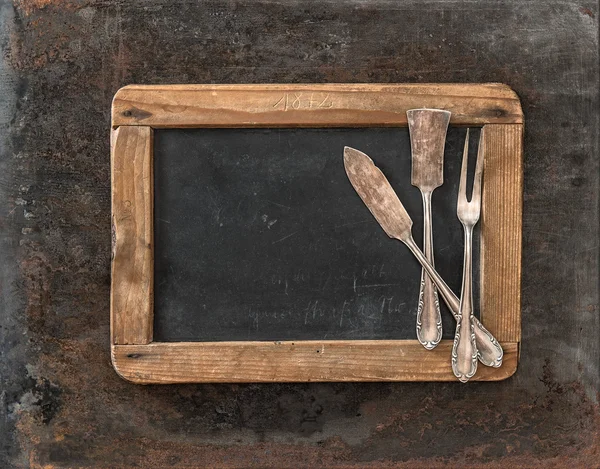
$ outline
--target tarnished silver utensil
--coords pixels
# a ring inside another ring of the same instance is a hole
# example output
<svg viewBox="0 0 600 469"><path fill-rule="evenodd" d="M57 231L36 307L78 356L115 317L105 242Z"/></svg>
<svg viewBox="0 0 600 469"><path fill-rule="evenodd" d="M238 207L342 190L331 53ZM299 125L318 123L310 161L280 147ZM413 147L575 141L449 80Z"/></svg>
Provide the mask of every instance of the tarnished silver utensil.
<svg viewBox="0 0 600 469"><path fill-rule="evenodd" d="M456 319L459 311L459 300L435 270L415 243L412 237L412 221L393 189L383 174L366 154L349 147L344 148L344 163L347 174L354 188L368 208L388 235L403 242L412 252L435 283L444 300ZM503 352L499 343L484 327L479 321L475 318L475 334L479 355L479 359L484 365L498 367L502 364Z"/></svg>
<svg viewBox="0 0 600 469"><path fill-rule="evenodd" d="M446 136L451 113L447 111L435 109L415 109L407 111L407 115L411 146L412 162L411 183L420 189L423 203L423 251L428 261L434 266L433 241L431 201L433 191L443 184L443 161ZM435 286L423 268L421 275L421 280L417 313L417 323L416 327L418 340L426 349L431 350L438 344L442 337L442 322L437 291Z"/></svg>
<svg viewBox="0 0 600 469"><path fill-rule="evenodd" d="M467 129L462 161L457 207L457 215L464 228L464 256L461 295L454 342L452 352L452 365L453 371L460 381L467 382L477 371L477 349L475 337L472 290L472 246L473 228L479 219L481 206L481 187L483 168L483 134L480 140L478 150L471 200L467 201L466 187L469 140L469 130Z"/></svg>

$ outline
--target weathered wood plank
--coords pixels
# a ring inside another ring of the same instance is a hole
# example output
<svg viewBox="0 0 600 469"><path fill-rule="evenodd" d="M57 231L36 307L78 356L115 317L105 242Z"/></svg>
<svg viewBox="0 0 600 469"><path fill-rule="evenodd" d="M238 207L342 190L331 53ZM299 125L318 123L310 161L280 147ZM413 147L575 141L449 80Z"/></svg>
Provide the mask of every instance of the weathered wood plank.
<svg viewBox="0 0 600 469"><path fill-rule="evenodd" d="M521 338L521 269L523 183L522 150L523 126L516 124L511 125L487 125L483 128L485 149L485 161L482 212L482 239L481 246L482 322L499 341L519 342Z"/></svg>
<svg viewBox="0 0 600 469"><path fill-rule="evenodd" d="M120 89L114 97L112 111L112 125L142 125L154 127L307 127L394 126L407 125L406 110L427 107L443 108L452 112L451 125L481 125L491 123L521 123L523 119L520 103L516 94L507 85L497 84L289 84L262 85L131 85Z"/></svg>
<svg viewBox="0 0 600 469"><path fill-rule="evenodd" d="M403 341L349 341L254 342L166 343L152 343L148 345L117 345L112 347L113 365L121 377L140 384L202 382L293 382L316 381L457 381L450 366L451 340L442 341L433 351L426 350L417 340ZM502 343L505 353L504 364L499 368L480 366L473 380L483 380L492 381L506 379L514 373L517 367L518 343Z"/></svg>
<svg viewBox="0 0 600 469"><path fill-rule="evenodd" d="M148 344L152 339L153 296L153 141L151 128L142 126L123 126L116 130L112 138L112 236L113 248L111 290L111 335L113 344Z"/></svg>

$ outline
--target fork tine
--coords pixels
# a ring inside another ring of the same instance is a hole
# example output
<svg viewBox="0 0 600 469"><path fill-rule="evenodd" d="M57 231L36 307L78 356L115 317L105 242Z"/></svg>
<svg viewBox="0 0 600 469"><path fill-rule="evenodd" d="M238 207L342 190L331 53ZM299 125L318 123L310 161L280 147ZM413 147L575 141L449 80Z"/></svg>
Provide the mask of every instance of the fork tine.
<svg viewBox="0 0 600 469"><path fill-rule="evenodd" d="M484 162L484 136L485 134L482 128L478 145L478 149L476 165L471 202L476 202L474 203L479 204L481 199L481 187L482 177Z"/></svg>
<svg viewBox="0 0 600 469"><path fill-rule="evenodd" d="M462 201L467 202L466 191L467 166L468 162L469 138L469 128L467 130L462 160L460 179L459 185L458 198L459 203Z"/></svg>

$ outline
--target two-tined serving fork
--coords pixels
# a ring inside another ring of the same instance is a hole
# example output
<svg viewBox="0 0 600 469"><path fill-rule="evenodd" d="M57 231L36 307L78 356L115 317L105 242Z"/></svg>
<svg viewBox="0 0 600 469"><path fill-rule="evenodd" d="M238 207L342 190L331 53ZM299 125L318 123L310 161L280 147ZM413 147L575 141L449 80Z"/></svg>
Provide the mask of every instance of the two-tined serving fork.
<svg viewBox="0 0 600 469"><path fill-rule="evenodd" d="M462 162L457 205L457 215L464 228L464 256L462 284L460 302L452 353L452 368L454 373L461 382L467 382L477 371L477 358L478 354L475 336L472 285L472 250L473 228L479 220L481 208L481 188L483 168L483 143L484 133L482 132L478 148L475 172L471 198L467 201L467 175L469 140L469 130L467 130Z"/></svg>

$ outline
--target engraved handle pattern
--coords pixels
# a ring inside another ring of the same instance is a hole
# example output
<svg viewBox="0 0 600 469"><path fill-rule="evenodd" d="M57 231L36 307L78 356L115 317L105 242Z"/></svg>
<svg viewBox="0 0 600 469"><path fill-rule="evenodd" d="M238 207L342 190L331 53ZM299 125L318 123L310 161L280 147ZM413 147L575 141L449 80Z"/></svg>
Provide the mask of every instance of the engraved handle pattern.
<svg viewBox="0 0 600 469"><path fill-rule="evenodd" d="M474 330L474 323L472 291L472 236L473 230L472 226L464 225L464 254L462 288L455 337L452 352L452 368L455 375L461 382L466 382L476 373L477 367L477 351L476 340Z"/></svg>
<svg viewBox="0 0 600 469"><path fill-rule="evenodd" d="M495 338L481 323L476 317L473 321L474 325L475 337L478 353L478 358L480 362L487 366L498 367L502 366L503 356L503 351L501 346ZM456 320L458 320L458 314L460 307L459 300L427 260L411 237L409 239L400 239L412 252L434 282L439 292Z"/></svg>
<svg viewBox="0 0 600 469"><path fill-rule="evenodd" d="M436 347L442 337L442 322L438 295L436 287L424 268L422 268L421 279L417 317L416 331L418 340L426 349L431 350ZM422 192L424 216L424 252L425 256L432 266L435 266L433 251L433 235L431 223L432 219L431 208L431 198L432 192L428 191Z"/></svg>

